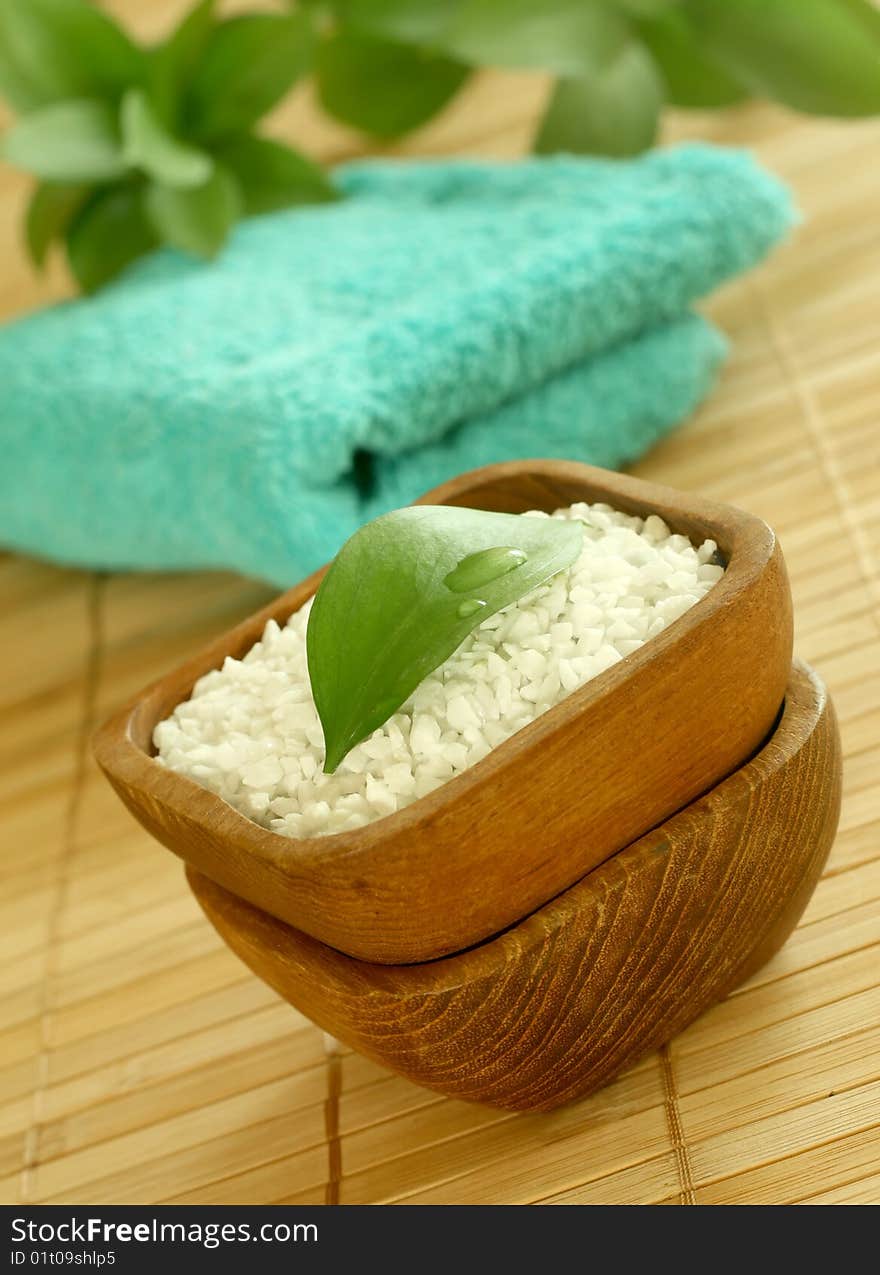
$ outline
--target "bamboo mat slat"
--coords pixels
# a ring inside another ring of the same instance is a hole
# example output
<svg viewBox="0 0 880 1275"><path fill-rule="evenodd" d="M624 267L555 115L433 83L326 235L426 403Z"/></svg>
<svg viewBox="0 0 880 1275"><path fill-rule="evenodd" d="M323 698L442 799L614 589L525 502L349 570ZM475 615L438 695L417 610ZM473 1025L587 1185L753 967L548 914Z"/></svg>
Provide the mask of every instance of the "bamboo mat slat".
<svg viewBox="0 0 880 1275"><path fill-rule="evenodd" d="M638 473L743 505L771 521L782 537L797 606L797 648L827 679L839 710L846 761L842 824L825 876L789 944L770 964L663 1050L590 1098L548 1115L512 1115L436 1097L346 1050L330 1057L319 1032L249 974L221 944L186 891L179 864L136 827L97 772L86 744L94 724L132 692L267 599L265 588L229 575L98 577L8 557L0 558L0 954L0 1196L19 1202L580 1203L879 1203L880 1189L880 436L880 184L876 166L880 124L807 120L755 104L704 119L672 120L668 134L750 145L793 186L806 220L794 239L754 275L722 290L708 307L734 345L721 385L699 414L636 467ZM546 89L534 76L481 76L443 118L406 145L405 151L518 154ZM65 290L60 269L36 283L13 246L24 183L6 172L0 178L0 313L13 314ZM357 140L318 118L302 96L272 122L330 158L353 153ZM154 34L180 5L119 0L113 6Z"/></svg>

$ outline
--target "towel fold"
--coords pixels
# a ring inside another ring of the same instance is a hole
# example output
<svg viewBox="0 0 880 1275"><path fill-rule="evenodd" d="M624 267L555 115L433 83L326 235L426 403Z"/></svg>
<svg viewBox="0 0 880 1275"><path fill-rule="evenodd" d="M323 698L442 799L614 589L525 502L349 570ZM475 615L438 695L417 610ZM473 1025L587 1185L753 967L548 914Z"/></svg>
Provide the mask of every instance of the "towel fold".
<svg viewBox="0 0 880 1275"><path fill-rule="evenodd" d="M348 165L337 176L348 197L337 204L285 211L242 223L218 261L206 266L167 249L153 254L96 296L53 307L0 329L0 539L8 546L72 563L107 568L232 567L286 586L329 557L360 523L462 470L491 461L530 456L568 457L614 467L633 459L694 408L708 390L723 353L723 339L688 307L716 285L760 259L793 220L787 192L743 153L687 145L626 162L556 158L517 163L367 162Z"/></svg>

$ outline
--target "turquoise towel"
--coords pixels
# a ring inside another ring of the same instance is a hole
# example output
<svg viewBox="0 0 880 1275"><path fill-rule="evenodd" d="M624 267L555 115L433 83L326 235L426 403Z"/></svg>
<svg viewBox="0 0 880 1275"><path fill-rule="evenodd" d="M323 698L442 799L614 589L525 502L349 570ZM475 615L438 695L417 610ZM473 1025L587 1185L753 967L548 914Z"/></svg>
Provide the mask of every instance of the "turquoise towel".
<svg viewBox="0 0 880 1275"><path fill-rule="evenodd" d="M208 266L165 249L144 260L99 295L51 308L0 329L0 538L6 545L63 561L103 568L233 567L285 586L330 557L358 524L459 471L490 461L529 456L571 457L613 467L631 460L694 408L710 387L724 348L718 333L688 308L716 285L759 259L792 222L788 194L744 153L688 145L625 162L553 157L517 163L369 162L348 165L338 175L349 198L337 204L287 211L244 222L218 261Z"/></svg>

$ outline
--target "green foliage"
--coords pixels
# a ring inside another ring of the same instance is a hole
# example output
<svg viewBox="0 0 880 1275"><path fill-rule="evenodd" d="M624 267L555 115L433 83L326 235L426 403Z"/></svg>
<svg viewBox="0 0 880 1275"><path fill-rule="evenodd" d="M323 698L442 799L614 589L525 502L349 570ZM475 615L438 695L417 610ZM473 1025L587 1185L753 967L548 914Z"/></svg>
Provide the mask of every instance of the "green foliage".
<svg viewBox="0 0 880 1275"><path fill-rule="evenodd" d="M145 89L135 88L129 90L122 100L120 118L124 158L129 168L139 168L157 181L171 187L195 187L207 182L213 170L213 161L205 151L178 141L163 124Z"/></svg>
<svg viewBox="0 0 880 1275"><path fill-rule="evenodd" d="M310 613L307 632L307 654L311 685L325 736L325 772L332 773L350 749L385 722L433 669L437 668L484 619L523 596L575 561L582 547L583 525L576 521L528 517L446 506L414 506L381 516L360 529L343 546L320 585Z"/></svg>
<svg viewBox="0 0 880 1275"><path fill-rule="evenodd" d="M415 129L436 114L457 91L468 74L468 68L458 61L427 49L353 31L343 30L323 42L318 55L317 76L321 103L327 111L338 119L380 138L393 138Z"/></svg>
<svg viewBox="0 0 880 1275"><path fill-rule="evenodd" d="M668 8L650 17L639 25L639 34L658 67L664 83L666 100L676 106L695 109L720 108L742 100L746 95L746 90L700 43L693 28L679 8Z"/></svg>
<svg viewBox="0 0 880 1275"><path fill-rule="evenodd" d="M560 78L536 135L537 150L566 149L620 155L651 145L658 113L664 101L688 108L720 108L750 95L772 98L802 111L841 116L880 113L880 15L870 0L338 0L333 7L342 28L432 49L473 66L528 67L552 72ZM370 132L368 103L361 103L359 124ZM344 117L353 122L350 101Z"/></svg>
<svg viewBox="0 0 880 1275"><path fill-rule="evenodd" d="M0 158L34 175L39 181L28 207L24 229L27 248L36 265L42 266L53 242L63 241L72 273L86 292L103 285L139 256L164 243L207 258L217 254L240 215L336 197L332 184L322 170L294 149L258 136L252 129L314 62L315 38L307 13L260 13L220 20L213 0L200 0L159 46L137 47L109 16L89 0L0 0L0 92L20 115L0 138Z"/></svg>
<svg viewBox="0 0 880 1275"><path fill-rule="evenodd" d="M217 158L238 183L245 213L249 215L268 212L292 205L333 201L340 197L322 168L299 153L276 141L251 135L245 135L221 144L216 153Z"/></svg>
<svg viewBox="0 0 880 1275"><path fill-rule="evenodd" d="M127 87L140 79L144 71L144 55L103 12L83 0L0 0L0 88L16 110L23 111L72 98L97 97L118 98Z"/></svg>
<svg viewBox="0 0 880 1275"><path fill-rule="evenodd" d="M208 258L216 255L241 212L242 198L237 182L225 169L215 166L209 180L197 186L175 186L162 182L153 182L147 187L144 202L147 219L160 240L192 254Z"/></svg>
<svg viewBox="0 0 880 1275"><path fill-rule="evenodd" d="M627 22L618 8L607 0L466 0L458 9L442 39L442 44L473 64L546 70L562 76L579 76L599 68L618 55L627 38Z"/></svg>
<svg viewBox="0 0 880 1275"><path fill-rule="evenodd" d="M25 167L40 179L59 182L106 182L123 175L127 169L114 110L109 104L89 99L69 99L41 107L19 119L0 139L0 157L12 164Z"/></svg>
<svg viewBox="0 0 880 1275"><path fill-rule="evenodd" d="M451 20L461 7L461 0L338 0L334 7L342 25L352 29L364 29L393 40L428 47L441 39Z"/></svg>
<svg viewBox="0 0 880 1275"><path fill-rule="evenodd" d="M754 94L774 98L798 110L824 115L857 116L880 113L880 40L869 0L764 0L685 0L684 11L702 44L728 72Z"/></svg>
<svg viewBox="0 0 880 1275"><path fill-rule="evenodd" d="M92 291L104 285L129 264L156 246L159 240L145 216L141 188L135 182L98 188L65 225L65 236L69 263L73 274L84 291Z"/></svg>
<svg viewBox="0 0 880 1275"><path fill-rule="evenodd" d="M24 227L30 254L40 264L54 240L65 241L70 262L83 288L97 286L141 252L163 241L209 257L219 250L238 216L336 197L330 178L300 152L256 134L257 123L306 75L315 75L320 103L336 119L372 137L391 141L425 124L453 98L475 68L498 67L548 72L556 79L534 137L535 150L631 155L653 144L664 105L714 110L752 96L774 99L797 110L842 117L880 113L880 13L871 0L289 0L288 8L220 18L216 0L197 0L166 39L154 47L138 47L93 0L0 0L0 93L20 116L0 140L0 156L40 180ZM101 228L113 224L119 245L100 244ZM114 270L95 263L102 250Z"/></svg>
<svg viewBox="0 0 880 1275"><path fill-rule="evenodd" d="M630 39L618 54L592 75L558 80L536 138L535 149L540 153L564 151L626 156L641 152L652 144L656 135L663 98L663 82L654 60L643 44Z"/></svg>
<svg viewBox="0 0 880 1275"><path fill-rule="evenodd" d="M209 140L245 131L280 100L312 63L313 37L309 20L303 15L253 14L233 18L214 25L208 34L184 97L184 118L194 137Z"/></svg>
<svg viewBox="0 0 880 1275"><path fill-rule="evenodd" d="M181 103L186 89L197 67L209 36L215 24L216 0L201 0L188 13L168 38L149 52L148 79L151 100L163 122L173 129L179 129L181 124Z"/></svg>
<svg viewBox="0 0 880 1275"><path fill-rule="evenodd" d="M52 241L63 233L65 227L85 201L88 187L71 184L40 183L32 193L26 213L25 230L27 244L30 255L36 265L43 266Z"/></svg>

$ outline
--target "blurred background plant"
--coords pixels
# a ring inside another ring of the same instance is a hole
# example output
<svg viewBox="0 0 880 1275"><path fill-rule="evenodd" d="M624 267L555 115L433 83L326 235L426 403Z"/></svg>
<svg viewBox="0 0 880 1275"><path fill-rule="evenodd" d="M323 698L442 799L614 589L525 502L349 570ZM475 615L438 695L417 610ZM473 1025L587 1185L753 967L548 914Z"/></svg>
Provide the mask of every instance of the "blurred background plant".
<svg viewBox="0 0 880 1275"><path fill-rule="evenodd" d="M53 241L63 241L73 274L84 291L100 287L133 260L163 242L207 258L215 254L240 216L337 197L330 176L301 152L255 131L260 120L304 77L314 76L319 102L330 115L385 144L420 127L443 109L478 67L534 69L556 80L533 141L535 151L632 155L654 144L663 106L714 110L754 96L774 99L801 112L847 117L880 113L880 13L870 0L304 0L271 10L219 17L215 0L199 0L164 42L140 47L97 5L85 0L0 0L0 92L19 117L0 140L0 157L38 179L26 213L26 241L33 261L41 266Z"/></svg>

